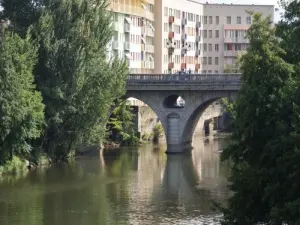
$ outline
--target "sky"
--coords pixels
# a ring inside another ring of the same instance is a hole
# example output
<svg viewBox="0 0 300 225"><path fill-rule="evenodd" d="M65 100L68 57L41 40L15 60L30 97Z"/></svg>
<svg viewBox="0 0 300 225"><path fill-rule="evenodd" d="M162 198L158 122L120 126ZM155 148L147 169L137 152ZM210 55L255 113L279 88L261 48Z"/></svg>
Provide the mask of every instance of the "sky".
<svg viewBox="0 0 300 225"><path fill-rule="evenodd" d="M282 11L278 5L278 0L202 0L201 2L206 3L204 2L213 3L223 4L221 3L230 4L246 4L263 5L274 5L276 9L277 8L280 10L277 12L275 12L274 20L276 20L273 22L278 22L280 19L280 15L282 12Z"/></svg>

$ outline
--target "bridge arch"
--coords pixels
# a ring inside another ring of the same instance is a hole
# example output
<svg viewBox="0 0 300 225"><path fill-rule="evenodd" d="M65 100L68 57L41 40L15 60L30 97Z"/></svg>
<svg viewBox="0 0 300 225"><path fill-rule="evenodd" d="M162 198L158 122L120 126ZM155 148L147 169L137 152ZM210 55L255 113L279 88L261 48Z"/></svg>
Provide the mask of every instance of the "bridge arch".
<svg viewBox="0 0 300 225"><path fill-rule="evenodd" d="M164 111L161 110L161 104L158 104L153 98L149 98L147 94L145 94L137 92L133 92L127 91L127 93L122 97L120 101L113 106L110 111L109 117L110 117L114 109L120 105L123 102L129 99L129 98L133 98L138 100L142 102L148 106L156 115L158 120L161 122L163 129L165 137L167 137L167 125L165 117Z"/></svg>
<svg viewBox="0 0 300 225"><path fill-rule="evenodd" d="M236 95L236 93L226 93L222 92L218 93L216 92L211 95L204 95L201 100L200 98L199 100L194 107L195 108L192 108L184 127L182 135L182 142L185 143L191 143L192 141L195 130L200 118L203 114L206 109L213 103L223 98L226 98L230 100L234 100Z"/></svg>

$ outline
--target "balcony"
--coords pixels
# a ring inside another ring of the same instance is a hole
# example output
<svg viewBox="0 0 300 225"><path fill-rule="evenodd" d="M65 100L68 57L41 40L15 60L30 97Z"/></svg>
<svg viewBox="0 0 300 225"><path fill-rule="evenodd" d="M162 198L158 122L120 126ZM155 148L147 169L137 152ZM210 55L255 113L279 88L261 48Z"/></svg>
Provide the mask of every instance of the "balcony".
<svg viewBox="0 0 300 225"><path fill-rule="evenodd" d="M175 20L174 16L169 16L169 23L174 23L174 19Z"/></svg>
<svg viewBox="0 0 300 225"><path fill-rule="evenodd" d="M124 25L124 32L126 33L130 33L130 24L126 23Z"/></svg>
<svg viewBox="0 0 300 225"><path fill-rule="evenodd" d="M155 0L143 0L143 2L152 4L153 6L155 4Z"/></svg>
<svg viewBox="0 0 300 225"><path fill-rule="evenodd" d="M169 39L173 39L174 37L174 32L169 32L168 37Z"/></svg>
<svg viewBox="0 0 300 225"><path fill-rule="evenodd" d="M154 37L155 34L152 28L147 28L147 36L152 37Z"/></svg>
<svg viewBox="0 0 300 225"><path fill-rule="evenodd" d="M246 43L246 44L251 42L247 39L242 37L225 37L224 39L224 43Z"/></svg>
<svg viewBox="0 0 300 225"><path fill-rule="evenodd" d="M119 42L117 41L113 41L112 46L114 50L118 50L119 48Z"/></svg>
<svg viewBox="0 0 300 225"><path fill-rule="evenodd" d="M168 65L168 69L170 70L174 68L174 62L169 62Z"/></svg>
<svg viewBox="0 0 300 225"><path fill-rule="evenodd" d="M196 27L197 29L201 28L201 22L197 21L199 22L196 22Z"/></svg>
<svg viewBox="0 0 300 225"><path fill-rule="evenodd" d="M112 25L112 27L114 31L118 31L119 30L119 26L118 22L113 22Z"/></svg>
<svg viewBox="0 0 300 225"><path fill-rule="evenodd" d="M124 42L124 50L126 51L130 51L130 43L128 42Z"/></svg>
<svg viewBox="0 0 300 225"><path fill-rule="evenodd" d="M196 40L194 41L199 42L201 41L201 38L198 34L196 37Z"/></svg>
<svg viewBox="0 0 300 225"><path fill-rule="evenodd" d="M154 62L152 61L145 61L145 68L148 69L154 69Z"/></svg>
<svg viewBox="0 0 300 225"><path fill-rule="evenodd" d="M187 49L181 49L181 56L183 56L187 53Z"/></svg>
<svg viewBox="0 0 300 225"><path fill-rule="evenodd" d="M186 40L187 38L187 34L182 34L181 38L183 39L181 40Z"/></svg>
<svg viewBox="0 0 300 225"><path fill-rule="evenodd" d="M187 67L186 63L181 63L181 70L185 70Z"/></svg>
<svg viewBox="0 0 300 225"><path fill-rule="evenodd" d="M224 51L224 57L236 57L238 53L238 51Z"/></svg>
<svg viewBox="0 0 300 225"><path fill-rule="evenodd" d="M154 45L147 45L146 47L146 51L149 53L154 53Z"/></svg>
<svg viewBox="0 0 300 225"><path fill-rule="evenodd" d="M195 71L201 70L200 69L200 64L198 63L199 64L195 64Z"/></svg>
<svg viewBox="0 0 300 225"><path fill-rule="evenodd" d="M187 19L186 18L182 18L182 24L181 22L182 26L185 26L187 23Z"/></svg>
<svg viewBox="0 0 300 225"><path fill-rule="evenodd" d="M121 4L113 2L112 1L109 5L108 9L111 11L125 14L138 16L141 17L145 17L145 12L147 12L146 9L142 8L143 7L138 7L129 5ZM152 12L151 14L153 14Z"/></svg>

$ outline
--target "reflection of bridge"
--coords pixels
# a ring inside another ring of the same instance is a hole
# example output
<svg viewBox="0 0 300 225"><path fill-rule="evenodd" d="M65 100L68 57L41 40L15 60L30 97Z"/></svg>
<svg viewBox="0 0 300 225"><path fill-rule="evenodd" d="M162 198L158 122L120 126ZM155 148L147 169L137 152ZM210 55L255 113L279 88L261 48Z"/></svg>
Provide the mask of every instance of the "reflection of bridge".
<svg viewBox="0 0 300 225"><path fill-rule="evenodd" d="M137 74L128 76L127 87L127 92L126 97L132 97L140 100L147 104L157 115L164 128L167 141L167 153L181 153L192 148L192 138L195 128L200 117L203 112L210 104L219 99L225 97L233 100L240 87L240 74L174 74L170 75L162 74L157 75L145 74ZM180 95L185 101L185 107L176 107L176 100Z"/></svg>

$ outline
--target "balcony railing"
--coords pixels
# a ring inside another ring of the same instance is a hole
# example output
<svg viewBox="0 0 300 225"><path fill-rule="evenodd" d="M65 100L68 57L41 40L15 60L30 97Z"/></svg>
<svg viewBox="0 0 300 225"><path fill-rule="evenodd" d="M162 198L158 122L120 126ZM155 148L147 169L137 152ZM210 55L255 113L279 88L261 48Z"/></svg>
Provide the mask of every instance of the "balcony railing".
<svg viewBox="0 0 300 225"><path fill-rule="evenodd" d="M111 2L109 7L112 11L117 12L118 12L131 15L144 16L142 15L146 12L145 11L142 7L137 7L129 5L114 3L115 2Z"/></svg>
<svg viewBox="0 0 300 225"><path fill-rule="evenodd" d="M154 53L154 45L146 45L146 51L150 53Z"/></svg>
<svg viewBox="0 0 300 225"><path fill-rule="evenodd" d="M242 37L225 37L224 39L224 43L251 43L248 41L250 40Z"/></svg>
<svg viewBox="0 0 300 225"><path fill-rule="evenodd" d="M124 50L126 51L130 51L130 42L124 42Z"/></svg>

